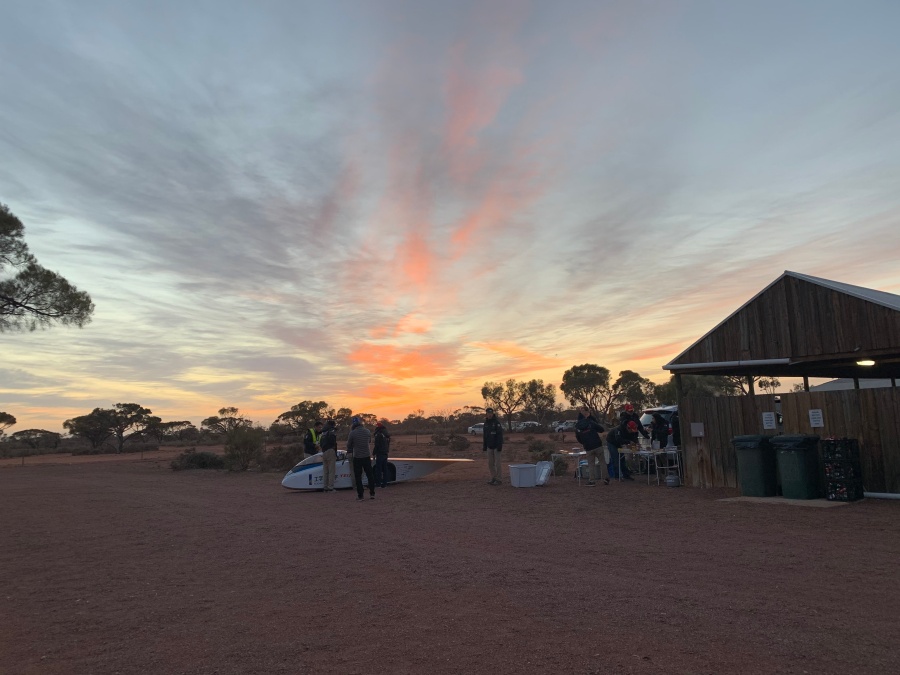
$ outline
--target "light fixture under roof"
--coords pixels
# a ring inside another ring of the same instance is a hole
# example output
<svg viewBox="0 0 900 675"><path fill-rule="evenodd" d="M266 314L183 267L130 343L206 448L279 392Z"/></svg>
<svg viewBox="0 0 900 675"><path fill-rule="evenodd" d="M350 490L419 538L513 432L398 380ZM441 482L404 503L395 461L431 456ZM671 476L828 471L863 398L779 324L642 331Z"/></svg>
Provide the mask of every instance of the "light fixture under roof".
<svg viewBox="0 0 900 675"><path fill-rule="evenodd" d="M865 360L861 360L857 361L857 365L860 366L865 366L867 367L876 365L874 360L867 359L863 359Z"/></svg>

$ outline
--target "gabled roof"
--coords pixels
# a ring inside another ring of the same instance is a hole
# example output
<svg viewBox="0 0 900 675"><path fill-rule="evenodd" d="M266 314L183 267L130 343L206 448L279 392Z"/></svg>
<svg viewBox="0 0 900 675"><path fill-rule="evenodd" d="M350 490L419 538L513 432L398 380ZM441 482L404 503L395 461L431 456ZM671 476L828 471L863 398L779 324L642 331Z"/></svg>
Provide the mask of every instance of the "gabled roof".
<svg viewBox="0 0 900 675"><path fill-rule="evenodd" d="M900 295L839 282L829 280L811 276L789 271L785 271L781 278L786 275L801 279L857 298L878 304L900 311Z"/></svg>
<svg viewBox="0 0 900 675"><path fill-rule="evenodd" d="M900 295L820 278L790 271L785 272L723 320L664 367L675 372L831 377L894 377L900 373ZM864 358L877 360L877 367L863 375L856 362Z"/></svg>

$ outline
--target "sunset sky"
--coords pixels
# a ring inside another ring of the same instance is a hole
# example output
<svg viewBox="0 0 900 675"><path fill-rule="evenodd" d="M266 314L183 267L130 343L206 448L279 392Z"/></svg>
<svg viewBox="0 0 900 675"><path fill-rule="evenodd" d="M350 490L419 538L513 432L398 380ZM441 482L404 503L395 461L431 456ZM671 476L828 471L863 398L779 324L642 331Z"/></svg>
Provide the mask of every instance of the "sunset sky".
<svg viewBox="0 0 900 675"><path fill-rule="evenodd" d="M900 6L899 2L565 0L561 2L241 1L0 0L0 198L26 225L26 240L39 261L93 296L95 317L86 328L0 334L0 409L19 418L10 432L35 427L61 432L63 420L120 402L138 402L166 420L200 420L230 405L265 425L304 398L390 417L481 404L480 387L487 380L540 378L557 386L565 369L587 361L665 381L664 364L787 269L900 294Z"/></svg>

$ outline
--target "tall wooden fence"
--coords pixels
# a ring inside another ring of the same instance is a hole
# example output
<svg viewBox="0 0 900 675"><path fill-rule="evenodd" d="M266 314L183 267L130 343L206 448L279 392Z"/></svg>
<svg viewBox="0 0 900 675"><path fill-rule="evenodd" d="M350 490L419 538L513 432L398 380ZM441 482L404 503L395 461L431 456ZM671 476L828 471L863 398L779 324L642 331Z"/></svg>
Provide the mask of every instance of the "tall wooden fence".
<svg viewBox="0 0 900 675"><path fill-rule="evenodd" d="M782 394L780 407L784 424L776 430L763 430L762 412L777 412L777 404L773 395L729 397L685 397L680 402L681 435L684 454L686 484L707 487L738 487L736 454L731 441L734 436L750 434L814 434L822 437L855 438L859 440L865 491L900 493L900 388L870 389ZM809 409L821 409L825 427L812 429L809 418ZM704 437L692 437L691 422L703 424Z"/></svg>

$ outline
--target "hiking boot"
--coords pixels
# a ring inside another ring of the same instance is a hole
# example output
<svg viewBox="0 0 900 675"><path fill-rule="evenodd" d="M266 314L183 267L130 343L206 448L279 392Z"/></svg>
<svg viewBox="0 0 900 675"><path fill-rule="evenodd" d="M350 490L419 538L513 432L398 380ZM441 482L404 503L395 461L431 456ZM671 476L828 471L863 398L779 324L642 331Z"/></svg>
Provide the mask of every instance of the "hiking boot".
<svg viewBox="0 0 900 675"><path fill-rule="evenodd" d="M370 500L374 500L375 499L375 495L374 493L370 495Z"/></svg>
<svg viewBox="0 0 900 675"><path fill-rule="evenodd" d="M358 496L357 499L357 501L362 501L364 500L362 496Z"/></svg>
<svg viewBox="0 0 900 675"><path fill-rule="evenodd" d="M604 485L608 485L610 484L610 480L607 478L605 479L604 480Z"/></svg>
<svg viewBox="0 0 900 675"><path fill-rule="evenodd" d="M585 484L588 486L595 486L596 484L596 482L594 481L589 481Z"/></svg>

